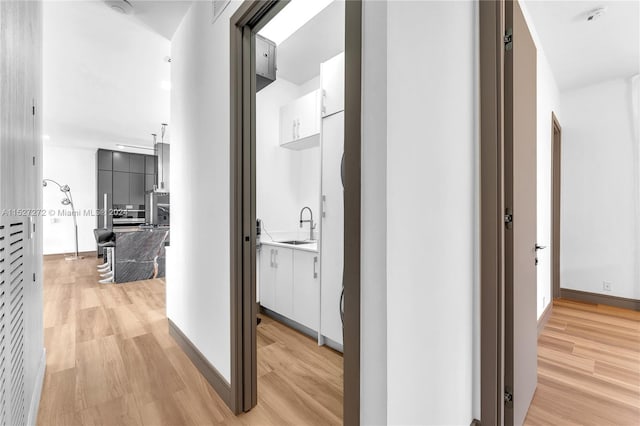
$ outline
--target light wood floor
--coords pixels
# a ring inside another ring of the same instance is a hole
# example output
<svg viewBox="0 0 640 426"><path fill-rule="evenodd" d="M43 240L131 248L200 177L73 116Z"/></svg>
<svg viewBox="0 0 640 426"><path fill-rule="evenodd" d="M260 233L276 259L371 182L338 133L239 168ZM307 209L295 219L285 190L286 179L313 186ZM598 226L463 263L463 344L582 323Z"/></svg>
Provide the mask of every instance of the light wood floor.
<svg viewBox="0 0 640 426"><path fill-rule="evenodd" d="M258 328L258 406L248 413L235 418L169 335L165 309L165 285L161 279L114 285L97 285L96 259L91 257L78 262L69 262L59 257L46 257L44 264L44 320L47 367L38 420L39 425L193 425L222 424L229 425L340 424L342 420L342 355L326 348L318 348L316 342L266 317Z"/></svg>
<svg viewBox="0 0 640 426"><path fill-rule="evenodd" d="M640 313L606 306L580 303L557 299L554 303L552 315L538 339L538 385L525 425L640 425Z"/></svg>

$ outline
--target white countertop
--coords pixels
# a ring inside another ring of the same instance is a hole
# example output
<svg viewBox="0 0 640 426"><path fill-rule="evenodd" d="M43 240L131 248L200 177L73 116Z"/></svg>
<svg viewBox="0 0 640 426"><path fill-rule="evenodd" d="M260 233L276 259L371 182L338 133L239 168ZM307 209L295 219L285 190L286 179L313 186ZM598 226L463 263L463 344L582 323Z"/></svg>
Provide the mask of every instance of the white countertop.
<svg viewBox="0 0 640 426"><path fill-rule="evenodd" d="M318 251L317 240L314 241L308 244L297 245L289 244L284 243L275 241L267 240L261 240L261 245L266 245L286 248L317 253Z"/></svg>

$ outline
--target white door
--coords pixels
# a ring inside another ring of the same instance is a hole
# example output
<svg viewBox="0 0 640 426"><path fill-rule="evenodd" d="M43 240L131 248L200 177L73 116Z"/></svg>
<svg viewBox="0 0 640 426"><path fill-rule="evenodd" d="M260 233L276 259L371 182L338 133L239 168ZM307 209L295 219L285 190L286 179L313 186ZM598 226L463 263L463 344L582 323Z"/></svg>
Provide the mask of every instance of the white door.
<svg viewBox="0 0 640 426"><path fill-rule="evenodd" d="M342 325L340 310L343 270L343 256L344 214L343 191L341 176L341 166L344 144L344 112L342 111L322 119L321 127L322 175L322 210L321 233L321 334L342 345Z"/></svg>
<svg viewBox="0 0 640 426"><path fill-rule="evenodd" d="M328 116L340 111L344 110L344 95L345 91L344 84L344 52L321 64L321 72L322 102L322 117Z"/></svg>
<svg viewBox="0 0 640 426"><path fill-rule="evenodd" d="M275 311L284 316L291 318L293 314L293 249L278 247L275 250L275 293Z"/></svg>
<svg viewBox="0 0 640 426"><path fill-rule="evenodd" d="M275 281L276 279L274 263L275 255L275 248L267 245L262 245L260 257L260 271L259 276L260 282L259 286L260 292L260 305L271 310L275 310Z"/></svg>
<svg viewBox="0 0 640 426"><path fill-rule="evenodd" d="M318 253L296 250L294 250L293 291L293 310L294 314L293 319L297 322L313 330L318 331L320 293L319 264L319 257Z"/></svg>

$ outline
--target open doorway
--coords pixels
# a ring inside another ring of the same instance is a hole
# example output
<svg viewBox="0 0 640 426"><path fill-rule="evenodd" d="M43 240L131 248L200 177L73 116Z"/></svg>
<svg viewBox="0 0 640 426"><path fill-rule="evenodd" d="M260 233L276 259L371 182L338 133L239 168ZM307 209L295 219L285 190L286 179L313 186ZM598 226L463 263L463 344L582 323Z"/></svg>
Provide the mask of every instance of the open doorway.
<svg viewBox="0 0 640 426"><path fill-rule="evenodd" d="M231 405L236 413L245 412L260 404L260 373L264 373L258 346L265 344L260 329L311 336L316 351L337 355L344 350L339 393L343 399L338 422L359 423L360 209L360 78L361 2L327 2L304 20L292 13L296 8L309 14L309 7L298 2L261 2L245 1L231 19L232 137L231 163L232 185L231 238L232 348ZM288 37L270 25L272 20L290 28ZM312 397L322 400L322 391Z"/></svg>

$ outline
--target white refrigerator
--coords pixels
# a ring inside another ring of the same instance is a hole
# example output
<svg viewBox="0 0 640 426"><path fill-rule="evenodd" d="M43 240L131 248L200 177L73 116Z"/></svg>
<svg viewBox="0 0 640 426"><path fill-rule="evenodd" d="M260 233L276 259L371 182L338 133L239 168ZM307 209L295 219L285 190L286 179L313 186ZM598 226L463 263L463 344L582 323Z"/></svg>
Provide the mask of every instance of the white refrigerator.
<svg viewBox="0 0 640 426"><path fill-rule="evenodd" d="M321 204L322 208L320 245L321 273L320 342L327 344L335 349L342 350L343 340L343 328L341 315L342 303L344 249L343 245L344 225L344 196L342 178L342 164L344 148L344 54L342 53L321 65L322 114L321 127L322 176L321 183Z"/></svg>

